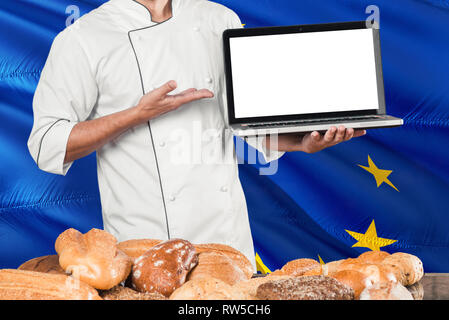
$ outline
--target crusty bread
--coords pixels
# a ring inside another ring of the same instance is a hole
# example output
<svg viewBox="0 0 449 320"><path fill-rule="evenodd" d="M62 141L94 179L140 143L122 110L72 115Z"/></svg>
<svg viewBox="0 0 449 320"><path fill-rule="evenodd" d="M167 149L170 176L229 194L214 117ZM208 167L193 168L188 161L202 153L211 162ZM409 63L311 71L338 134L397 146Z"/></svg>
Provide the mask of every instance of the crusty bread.
<svg viewBox="0 0 449 320"><path fill-rule="evenodd" d="M242 292L219 279L211 277L203 277L191 280L190 280L174 291L170 297L170 300L246 300L247 296Z"/></svg>
<svg viewBox="0 0 449 320"><path fill-rule="evenodd" d="M412 285L417 282L423 277L424 271L422 261L417 257L413 255L406 253L398 252L389 256L383 260L382 264L387 266L394 270L395 270L395 275L398 280L402 285L407 286Z"/></svg>
<svg viewBox="0 0 449 320"><path fill-rule="evenodd" d="M181 286L185 282L187 274L198 262L198 255L193 245L189 241L178 239L173 239L161 243L151 248L138 258L134 262L132 273L132 284L135 289L141 292L147 292L151 293L156 292L168 297L170 296L172 292Z"/></svg>
<svg viewBox="0 0 449 320"><path fill-rule="evenodd" d="M102 300L96 290L83 282L66 275L58 274L52 274L25 270L3 269L0 272L0 300Z"/></svg>
<svg viewBox="0 0 449 320"><path fill-rule="evenodd" d="M382 251L368 251L363 253L356 259L361 262L366 263L377 264L382 263L383 260L390 255L388 252Z"/></svg>
<svg viewBox="0 0 449 320"><path fill-rule="evenodd" d="M129 240L118 243L117 247L130 257L133 258L138 258L151 248L160 243L164 241L163 240L151 239L132 239L134 240Z"/></svg>
<svg viewBox="0 0 449 320"><path fill-rule="evenodd" d="M247 276L249 279L254 273L254 271L251 263L245 255L239 251L230 246L222 244L214 243L206 243L204 244L193 244L195 248L197 253L208 252L218 252L224 254L234 261L239 267ZM132 258L137 258L156 245L162 242L164 240L152 239L137 239L133 240L129 240L118 243L118 248L124 252Z"/></svg>
<svg viewBox="0 0 449 320"><path fill-rule="evenodd" d="M66 274L59 264L59 257L56 255L48 255L46 256L38 257L27 261L18 267L19 270L23 270L40 272L56 274Z"/></svg>
<svg viewBox="0 0 449 320"><path fill-rule="evenodd" d="M117 248L117 242L114 236L105 231L97 229L92 229L84 235L75 229L68 229L59 235L55 243L55 249L59 256L59 264L66 272L97 289L108 290L126 279L131 269L132 261L127 255Z"/></svg>
<svg viewBox="0 0 449 320"><path fill-rule="evenodd" d="M213 277L221 280L230 285L233 285L238 282L249 279L248 275L244 273L236 263L226 255L223 253L217 252L211 251L213 252L203 252L198 255L198 263L196 267L187 275L187 280L192 280L201 278L206 277L206 278Z"/></svg>
<svg viewBox="0 0 449 320"><path fill-rule="evenodd" d="M130 288L118 285L113 288L109 290L101 292L101 297L105 300L167 300L167 298L161 294L157 293L145 293L139 292Z"/></svg>
<svg viewBox="0 0 449 320"><path fill-rule="evenodd" d="M351 287L354 291L354 295L355 299L359 299L361 292L367 287L372 286L372 281L366 276L362 273L358 271L354 270L343 270L332 274L331 278L332 277L345 284Z"/></svg>
<svg viewBox="0 0 449 320"><path fill-rule="evenodd" d="M338 260L329 262L322 266L323 274L323 275L327 276L328 275L330 276L339 271L341 270L339 269L342 262L346 260L342 259L340 260Z"/></svg>
<svg viewBox="0 0 449 320"><path fill-rule="evenodd" d="M322 275L322 268L320 263L312 259L302 258L294 260L288 262L281 268L279 273L276 274L280 275L299 276L303 276Z"/></svg>
<svg viewBox="0 0 449 320"><path fill-rule="evenodd" d="M360 295L360 300L413 300L411 293L402 285L398 282L394 282L390 281L391 282L387 282L377 283L372 286L365 288Z"/></svg>
<svg viewBox="0 0 449 320"><path fill-rule="evenodd" d="M223 253L235 262L248 278L251 278L255 271L251 263L245 255L239 251L227 245L221 244L211 243L206 244L196 244L194 245L198 253L207 252L216 252Z"/></svg>
<svg viewBox="0 0 449 320"><path fill-rule="evenodd" d="M386 266L379 264L372 264L360 262L356 259L350 259L350 262L342 262L339 267L337 271L350 270L354 270L360 272L365 275L366 278L374 284L375 283L385 282L392 281L397 281L395 274L392 269Z"/></svg>
<svg viewBox="0 0 449 320"><path fill-rule="evenodd" d="M273 275L271 272L270 274L264 277L260 277L252 278L248 280L238 282L234 286L237 290L241 292L251 300L257 300L257 288L262 284L267 282L272 281L280 280L289 278L292 276L284 275Z"/></svg>

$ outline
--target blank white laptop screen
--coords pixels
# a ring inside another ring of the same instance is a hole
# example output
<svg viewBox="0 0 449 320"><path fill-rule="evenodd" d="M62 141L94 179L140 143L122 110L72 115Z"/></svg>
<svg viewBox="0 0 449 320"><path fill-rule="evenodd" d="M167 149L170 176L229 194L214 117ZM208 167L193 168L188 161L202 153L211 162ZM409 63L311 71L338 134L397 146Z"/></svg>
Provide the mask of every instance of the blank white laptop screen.
<svg viewBox="0 0 449 320"><path fill-rule="evenodd" d="M332 31L230 38L230 46L235 118L242 118L347 111L370 110L379 108L373 35L372 29L358 29L356 30Z"/></svg>

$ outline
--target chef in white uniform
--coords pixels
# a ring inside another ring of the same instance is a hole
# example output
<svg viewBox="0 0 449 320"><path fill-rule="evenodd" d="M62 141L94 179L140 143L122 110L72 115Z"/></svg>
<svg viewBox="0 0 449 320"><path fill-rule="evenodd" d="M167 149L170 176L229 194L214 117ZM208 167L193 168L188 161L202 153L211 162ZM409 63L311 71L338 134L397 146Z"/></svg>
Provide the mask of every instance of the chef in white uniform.
<svg viewBox="0 0 449 320"><path fill-rule="evenodd" d="M97 151L97 168L104 227L121 241L129 239L148 238L160 239L183 238L195 243L223 243L242 251L254 265L254 252L245 199L239 179L232 134L226 129L226 109L222 47L222 34L225 29L242 27L236 14L222 5L204 0L111 0L79 19L56 37L41 76L33 101L34 123L28 143L29 150L40 169L65 176L73 161ZM314 152L365 133L343 128L331 128L324 136L316 132L302 137L291 135L281 136L276 144L268 138L248 142L262 153L267 161L276 160L286 151Z"/></svg>

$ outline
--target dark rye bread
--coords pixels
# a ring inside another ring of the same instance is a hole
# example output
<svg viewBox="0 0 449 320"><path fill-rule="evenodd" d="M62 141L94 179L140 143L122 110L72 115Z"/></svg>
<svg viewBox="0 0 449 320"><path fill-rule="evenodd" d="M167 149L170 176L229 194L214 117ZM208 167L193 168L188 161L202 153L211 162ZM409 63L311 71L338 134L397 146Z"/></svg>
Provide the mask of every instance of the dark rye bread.
<svg viewBox="0 0 449 320"><path fill-rule="evenodd" d="M323 276L304 276L300 277L295 277L286 279L267 282L259 286L257 290L257 298L261 300L350 300L354 299L354 293L353 289L331 277Z"/></svg>
<svg viewBox="0 0 449 320"><path fill-rule="evenodd" d="M109 290L100 292L100 296L105 300L167 300L167 298L161 294L157 293L142 293L134 290L130 288L118 285Z"/></svg>

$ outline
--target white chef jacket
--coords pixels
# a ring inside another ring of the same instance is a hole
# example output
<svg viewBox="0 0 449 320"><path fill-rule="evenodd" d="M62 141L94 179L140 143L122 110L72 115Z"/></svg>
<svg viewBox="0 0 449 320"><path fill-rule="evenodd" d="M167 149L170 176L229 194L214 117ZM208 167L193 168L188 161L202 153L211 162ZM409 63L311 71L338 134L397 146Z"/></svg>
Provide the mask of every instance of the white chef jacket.
<svg viewBox="0 0 449 320"><path fill-rule="evenodd" d="M232 135L226 130L227 118L222 46L222 33L225 29L242 27L237 14L222 5L204 0L172 0L173 17L164 22L155 24L147 7L133 0L112 0L85 15L63 31L55 38L36 90L33 103L34 123L28 142L29 151L41 170L65 176L72 163L63 164L69 133L78 122L102 117L137 105L142 95L170 80L177 80L178 87L173 94L189 88L206 88L215 93L214 98L193 102L131 129L97 150L97 169L104 227L120 241L143 238L165 239L182 238L195 243L223 243L242 251L254 265L254 252L245 199L239 179ZM249 142L263 153L267 161L277 159L283 153L272 151L268 157L259 140ZM177 152L196 144L196 151L191 151L190 161L178 161ZM211 149L214 161L202 161ZM203 134L201 139L197 138L199 132Z"/></svg>

